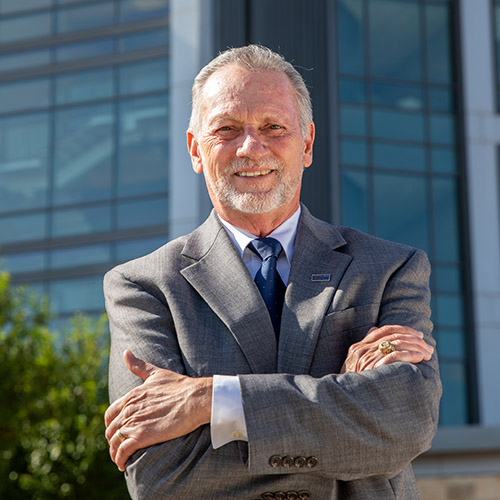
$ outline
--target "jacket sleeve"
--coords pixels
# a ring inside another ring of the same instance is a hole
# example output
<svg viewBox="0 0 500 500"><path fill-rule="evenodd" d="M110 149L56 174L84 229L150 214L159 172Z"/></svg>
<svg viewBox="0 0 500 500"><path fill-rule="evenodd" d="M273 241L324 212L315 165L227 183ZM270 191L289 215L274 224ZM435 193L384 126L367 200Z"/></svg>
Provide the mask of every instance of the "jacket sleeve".
<svg viewBox="0 0 500 500"><path fill-rule="evenodd" d="M441 388L437 357L435 353L430 361L417 364L396 363L360 373L330 374L317 378L306 375L241 375L240 380L249 440L249 470L256 474L280 474L308 472L307 467L299 470L274 464L270 457L296 456L315 457L315 471L344 481L370 477L389 478L399 473L418 455L429 448L437 427ZM425 252L415 251L389 278L383 285L377 326L396 324L410 326L423 332L427 342L434 346L435 342L431 337L429 277L430 267Z"/></svg>

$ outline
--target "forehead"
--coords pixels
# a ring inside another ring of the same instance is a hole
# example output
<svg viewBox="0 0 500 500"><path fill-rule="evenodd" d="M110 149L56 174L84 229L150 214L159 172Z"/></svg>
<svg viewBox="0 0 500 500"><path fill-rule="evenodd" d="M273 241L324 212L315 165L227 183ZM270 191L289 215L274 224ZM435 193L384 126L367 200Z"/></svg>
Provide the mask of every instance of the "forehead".
<svg viewBox="0 0 500 500"><path fill-rule="evenodd" d="M238 65L233 65L218 70L208 79L203 89L202 100L202 112L205 118L218 114L245 112L279 112L297 115L297 106L296 91L287 76L283 73L276 71L251 71Z"/></svg>

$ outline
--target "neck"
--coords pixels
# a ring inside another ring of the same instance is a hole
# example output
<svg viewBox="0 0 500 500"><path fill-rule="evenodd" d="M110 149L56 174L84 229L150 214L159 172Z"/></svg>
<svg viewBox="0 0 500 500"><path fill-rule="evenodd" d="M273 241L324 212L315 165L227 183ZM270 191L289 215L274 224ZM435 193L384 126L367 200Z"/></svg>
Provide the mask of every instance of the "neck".
<svg viewBox="0 0 500 500"><path fill-rule="evenodd" d="M227 222L258 237L266 237L295 213L299 206L298 204L286 212L279 210L279 214L274 211L261 214L250 214L239 212L228 212L227 210L216 208L218 215Z"/></svg>

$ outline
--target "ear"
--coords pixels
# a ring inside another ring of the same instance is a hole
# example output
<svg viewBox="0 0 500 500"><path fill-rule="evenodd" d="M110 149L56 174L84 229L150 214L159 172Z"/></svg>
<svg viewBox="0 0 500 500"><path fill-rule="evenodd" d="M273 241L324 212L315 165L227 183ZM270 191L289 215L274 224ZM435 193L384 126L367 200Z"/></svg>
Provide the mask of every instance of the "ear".
<svg viewBox="0 0 500 500"><path fill-rule="evenodd" d="M308 133L304 139L304 145L303 162L305 168L309 167L312 163L313 159L313 146L315 135L315 127L314 122L310 122Z"/></svg>
<svg viewBox="0 0 500 500"><path fill-rule="evenodd" d="M191 158L193 170L199 175L203 170L203 164L201 156L201 152L199 146L198 141L195 137L191 131L187 131L187 145L189 153Z"/></svg>

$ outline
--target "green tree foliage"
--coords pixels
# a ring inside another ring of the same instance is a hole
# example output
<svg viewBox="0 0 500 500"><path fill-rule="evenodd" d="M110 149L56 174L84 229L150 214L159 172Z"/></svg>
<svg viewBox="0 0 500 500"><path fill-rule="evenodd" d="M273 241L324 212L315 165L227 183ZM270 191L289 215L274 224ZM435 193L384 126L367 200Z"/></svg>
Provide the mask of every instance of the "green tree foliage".
<svg viewBox="0 0 500 500"><path fill-rule="evenodd" d="M49 329L49 307L47 301L31 295L24 289L12 287L7 273L0 273L0 499L19 500L93 499L122 500L129 498L122 475L109 458L108 446L104 434L104 413L107 406L107 377L106 370L108 349L105 318L95 321L81 316L75 318L67 332L52 334Z"/></svg>

